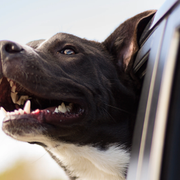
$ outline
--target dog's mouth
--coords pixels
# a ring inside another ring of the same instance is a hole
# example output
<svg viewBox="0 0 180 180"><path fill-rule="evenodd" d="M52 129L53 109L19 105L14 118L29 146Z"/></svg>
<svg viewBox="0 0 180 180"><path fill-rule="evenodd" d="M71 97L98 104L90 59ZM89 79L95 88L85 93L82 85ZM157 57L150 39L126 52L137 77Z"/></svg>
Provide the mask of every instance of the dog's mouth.
<svg viewBox="0 0 180 180"><path fill-rule="evenodd" d="M39 97L28 91L27 89L20 85L16 82L8 78L3 77L0 81L1 81L0 88L0 101L1 111L3 111L5 116L4 121L4 122L8 122L13 120L24 119L32 119L37 121L35 122L43 123L47 123L53 125L61 125L76 122L80 120L84 117L85 111L85 107L80 102L76 102L72 100L63 100L51 99Z"/></svg>

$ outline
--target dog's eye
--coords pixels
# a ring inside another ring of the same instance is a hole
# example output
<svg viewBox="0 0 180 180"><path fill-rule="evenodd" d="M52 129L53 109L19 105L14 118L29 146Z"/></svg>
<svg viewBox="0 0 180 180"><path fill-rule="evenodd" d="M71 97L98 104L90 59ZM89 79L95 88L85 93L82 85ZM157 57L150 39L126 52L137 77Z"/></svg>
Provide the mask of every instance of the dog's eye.
<svg viewBox="0 0 180 180"><path fill-rule="evenodd" d="M70 55L72 55L76 53L71 49L65 49L61 51L61 54Z"/></svg>

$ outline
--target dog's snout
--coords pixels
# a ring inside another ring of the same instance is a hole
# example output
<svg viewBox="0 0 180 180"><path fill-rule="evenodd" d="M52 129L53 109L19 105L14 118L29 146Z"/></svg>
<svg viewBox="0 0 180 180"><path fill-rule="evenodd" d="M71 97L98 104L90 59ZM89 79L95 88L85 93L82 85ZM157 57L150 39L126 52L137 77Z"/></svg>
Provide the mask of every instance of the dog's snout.
<svg viewBox="0 0 180 180"><path fill-rule="evenodd" d="M1 60L5 60L5 58L10 56L11 54L11 56L18 55L21 51L22 53L23 49L22 46L14 42L10 41L0 41L0 46Z"/></svg>
<svg viewBox="0 0 180 180"><path fill-rule="evenodd" d="M14 42L10 41L0 41L0 55L1 61L2 63L6 61L11 61L9 60L18 59L16 58L21 56L21 52L24 51L23 47L20 45Z"/></svg>
<svg viewBox="0 0 180 180"><path fill-rule="evenodd" d="M13 54L14 53L18 53L24 50L23 49L20 45L19 45L13 42L8 42L4 43L3 47L2 47L5 52L8 53Z"/></svg>

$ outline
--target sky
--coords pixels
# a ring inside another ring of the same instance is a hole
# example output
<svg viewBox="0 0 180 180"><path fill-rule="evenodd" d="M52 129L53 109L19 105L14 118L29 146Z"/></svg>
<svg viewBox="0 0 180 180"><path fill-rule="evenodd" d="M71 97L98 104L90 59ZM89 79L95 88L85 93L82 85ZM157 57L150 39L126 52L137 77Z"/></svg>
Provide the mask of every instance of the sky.
<svg viewBox="0 0 180 180"><path fill-rule="evenodd" d="M32 40L41 39L46 39L59 32L66 32L84 38L101 42L105 40L113 31L121 23L127 19L143 11L153 9L159 9L166 0L88 0L23 0L0 0L0 40L9 40L17 42L21 44L25 44ZM0 113L0 173L4 171L15 163L18 159L27 158L32 162L32 165L37 164L41 164L41 169L48 169L49 176L58 176L61 174L57 165L41 147L36 145L32 145L14 140L4 134L1 129L3 116Z"/></svg>

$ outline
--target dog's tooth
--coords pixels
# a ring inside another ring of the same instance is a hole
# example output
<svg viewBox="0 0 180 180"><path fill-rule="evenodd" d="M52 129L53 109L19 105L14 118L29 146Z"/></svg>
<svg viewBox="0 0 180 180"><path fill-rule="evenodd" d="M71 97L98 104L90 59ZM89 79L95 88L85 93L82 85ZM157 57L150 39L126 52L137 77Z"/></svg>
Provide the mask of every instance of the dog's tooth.
<svg viewBox="0 0 180 180"><path fill-rule="evenodd" d="M61 105L60 105L57 107L59 112L62 112L60 111L61 109Z"/></svg>
<svg viewBox="0 0 180 180"><path fill-rule="evenodd" d="M5 117L6 117L10 116L10 112L7 112ZM6 119L2 120L5 121L5 120Z"/></svg>
<svg viewBox="0 0 180 180"><path fill-rule="evenodd" d="M66 106L67 111L70 112L71 108L68 106Z"/></svg>
<svg viewBox="0 0 180 180"><path fill-rule="evenodd" d="M56 113L58 113L59 112L57 106L54 111Z"/></svg>
<svg viewBox="0 0 180 180"><path fill-rule="evenodd" d="M6 110L2 107L1 106L0 110L4 117L5 115L6 117L7 113Z"/></svg>
<svg viewBox="0 0 180 180"><path fill-rule="evenodd" d="M65 110L66 110L66 107L63 101L61 104L62 109Z"/></svg>
<svg viewBox="0 0 180 180"><path fill-rule="evenodd" d="M17 113L17 110L13 110L15 111L9 112L9 116L14 115L18 114Z"/></svg>
<svg viewBox="0 0 180 180"><path fill-rule="evenodd" d="M72 108L73 107L67 106L66 107L67 111L70 112Z"/></svg>
<svg viewBox="0 0 180 180"><path fill-rule="evenodd" d="M73 105L73 104L74 103L69 103L68 107L67 105L66 108L69 113L72 109Z"/></svg>
<svg viewBox="0 0 180 180"><path fill-rule="evenodd" d="M66 106L65 105L63 101L61 104L61 105L58 106L58 111L63 113L67 112Z"/></svg>
<svg viewBox="0 0 180 180"><path fill-rule="evenodd" d="M20 109L18 109L18 110L21 115L24 114L24 110Z"/></svg>
<svg viewBox="0 0 180 180"><path fill-rule="evenodd" d="M14 114L17 115L21 113L17 110L14 110ZM12 114L13 114L13 113L12 112Z"/></svg>
<svg viewBox="0 0 180 180"><path fill-rule="evenodd" d="M16 103L18 100L18 95L15 93L11 92L11 96L13 103Z"/></svg>
<svg viewBox="0 0 180 180"><path fill-rule="evenodd" d="M8 112L8 115L12 115L10 114L15 113L15 110L13 111Z"/></svg>
<svg viewBox="0 0 180 180"><path fill-rule="evenodd" d="M64 113L68 112L67 111L66 105L63 103L62 102L61 106L63 109Z"/></svg>
<svg viewBox="0 0 180 180"><path fill-rule="evenodd" d="M31 110L31 101L29 99L25 104L24 109L23 107L23 111L29 114Z"/></svg>
<svg viewBox="0 0 180 180"><path fill-rule="evenodd" d="M62 109L60 104L58 107L58 112L61 112L61 108Z"/></svg>

